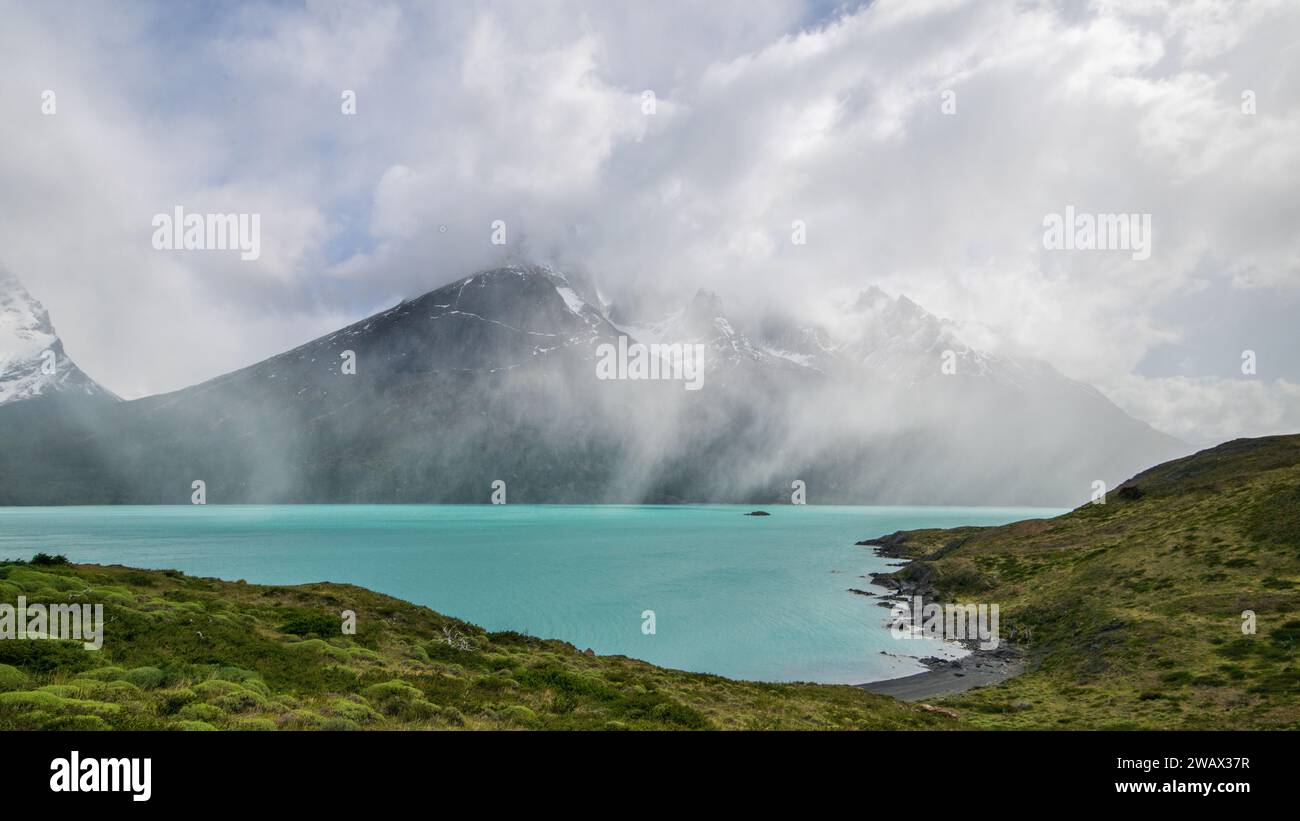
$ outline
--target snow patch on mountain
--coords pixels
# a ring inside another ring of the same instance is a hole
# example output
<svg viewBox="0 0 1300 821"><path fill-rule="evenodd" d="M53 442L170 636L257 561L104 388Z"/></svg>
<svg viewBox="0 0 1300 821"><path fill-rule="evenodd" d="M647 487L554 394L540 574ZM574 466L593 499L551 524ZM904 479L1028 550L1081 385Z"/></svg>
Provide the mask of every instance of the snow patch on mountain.
<svg viewBox="0 0 1300 821"><path fill-rule="evenodd" d="M0 405L56 392L68 392L117 398L84 374L67 356L45 308L32 296L12 273L0 267Z"/></svg>
<svg viewBox="0 0 1300 821"><path fill-rule="evenodd" d="M560 295L571 312L580 316L586 304L571 288L562 286L557 286L556 290Z"/></svg>

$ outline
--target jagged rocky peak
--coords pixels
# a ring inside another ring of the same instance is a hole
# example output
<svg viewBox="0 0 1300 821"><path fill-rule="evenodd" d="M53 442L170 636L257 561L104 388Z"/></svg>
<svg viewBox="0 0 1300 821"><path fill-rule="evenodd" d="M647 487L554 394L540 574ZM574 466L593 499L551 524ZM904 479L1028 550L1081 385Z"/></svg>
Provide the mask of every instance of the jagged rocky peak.
<svg viewBox="0 0 1300 821"><path fill-rule="evenodd" d="M573 352L589 358L592 346L618 333L604 317L589 279L545 264L515 263L479 270L277 356L217 379L265 380L296 396L311 398L332 395L340 383L339 359L345 355L365 357L367 378L390 382L413 375L452 371L463 374L498 372Z"/></svg>
<svg viewBox="0 0 1300 821"><path fill-rule="evenodd" d="M57 338L46 311L39 301L32 297L13 273L0 266L0 347L0 364L27 358L50 346Z"/></svg>
<svg viewBox="0 0 1300 821"><path fill-rule="evenodd" d="M873 284L866 289L860 292L853 306L855 311L877 311L889 306L896 300L878 286Z"/></svg>
<svg viewBox="0 0 1300 821"><path fill-rule="evenodd" d="M936 331L952 324L941 319L923 308L905 295L891 296L875 284L860 293L850 311L865 316L868 322L884 326L892 330L902 326L923 326Z"/></svg>
<svg viewBox="0 0 1300 821"><path fill-rule="evenodd" d="M765 314L758 323L757 339L767 353L816 370L825 370L835 366L837 342L828 330L818 325L806 323L783 311Z"/></svg>
<svg viewBox="0 0 1300 821"><path fill-rule="evenodd" d="M684 341L707 341L728 338L737 333L731 323L724 314L722 301L716 293L710 290L700 289L685 307L680 316L674 324L674 332Z"/></svg>
<svg viewBox="0 0 1300 821"><path fill-rule="evenodd" d="M11 272L0 266L0 405L57 392L69 392L117 399L113 394L85 375L67 355L45 308L26 289L22 282Z"/></svg>
<svg viewBox="0 0 1300 821"><path fill-rule="evenodd" d="M914 353L928 352L940 346L960 351L970 350L970 346L961 339L955 324L931 313L904 295L892 296L877 286L873 285L861 292L849 311L855 318L854 324L858 329L858 336L847 345L858 354L869 355L884 350L896 352L908 351Z"/></svg>
<svg viewBox="0 0 1300 821"><path fill-rule="evenodd" d="M699 289L696 293L687 312L703 319L710 319L723 316L723 302L716 292L706 289Z"/></svg>
<svg viewBox="0 0 1300 821"><path fill-rule="evenodd" d="M496 311L516 312L522 308L532 308L540 304L556 302L555 297L559 297L566 312L586 318L603 315L602 304L595 286L589 277L542 263L515 263L479 271L464 279L424 295L421 299L489 316Z"/></svg>

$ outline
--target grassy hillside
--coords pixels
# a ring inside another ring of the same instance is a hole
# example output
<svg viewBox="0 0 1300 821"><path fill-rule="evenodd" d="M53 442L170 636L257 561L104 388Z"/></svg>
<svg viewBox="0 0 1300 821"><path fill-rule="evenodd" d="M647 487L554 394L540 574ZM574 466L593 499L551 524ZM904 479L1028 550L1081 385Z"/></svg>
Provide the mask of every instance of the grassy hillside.
<svg viewBox="0 0 1300 821"><path fill-rule="evenodd" d="M906 584L934 589L942 599L1000 604L1003 634L1029 646L1032 671L1004 684L956 696L942 702L969 725L1008 728L1300 728L1300 671L1296 668L1300 634L1300 435L1235 441L1143 472L1109 493L1104 504L1084 506L1061 517L990 528L914 531L886 539L892 552L918 559L894 575ZM1256 613L1257 633L1243 636L1243 612Z"/></svg>
<svg viewBox="0 0 1300 821"><path fill-rule="evenodd" d="M10 563L0 565L0 601L103 602L107 624L102 651L86 651L79 643L38 640L0 640L0 729L468 729L769 729L944 728L956 723L939 713L842 686L756 684L662 669L627 658L589 656L571 645L512 633L491 633L424 608L352 586L330 584L272 587L115 567ZM341 611L357 613L356 635L341 635Z"/></svg>

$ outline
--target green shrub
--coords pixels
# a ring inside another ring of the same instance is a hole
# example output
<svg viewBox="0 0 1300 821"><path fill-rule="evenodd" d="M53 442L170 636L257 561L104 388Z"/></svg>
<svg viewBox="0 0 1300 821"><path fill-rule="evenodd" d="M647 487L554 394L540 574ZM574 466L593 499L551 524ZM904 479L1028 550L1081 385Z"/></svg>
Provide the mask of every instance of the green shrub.
<svg viewBox="0 0 1300 821"><path fill-rule="evenodd" d="M173 728L183 731L215 731L217 728L210 724L202 721L179 721L172 725Z"/></svg>
<svg viewBox="0 0 1300 821"><path fill-rule="evenodd" d="M532 728L540 725L540 721L537 715L528 707L521 705L511 705L500 715L505 719L510 722L519 726Z"/></svg>
<svg viewBox="0 0 1300 821"><path fill-rule="evenodd" d="M702 714L690 707L666 700L652 708L650 712L650 717L659 722L676 725L684 728L701 729L708 727L708 722Z"/></svg>
<svg viewBox="0 0 1300 821"><path fill-rule="evenodd" d="M7 575L7 581L27 591L29 599L45 590L48 597L48 591L63 592L84 590L87 586L84 581L72 575L39 571L26 567L19 568L15 567Z"/></svg>
<svg viewBox="0 0 1300 821"><path fill-rule="evenodd" d="M358 703L344 698L337 698L329 702L328 711L340 717L356 723L367 723L379 720L381 716L367 704Z"/></svg>
<svg viewBox="0 0 1300 821"><path fill-rule="evenodd" d="M0 692L15 690L20 690L25 688L28 678L26 674L20 670L10 665L4 664L0 664Z"/></svg>
<svg viewBox="0 0 1300 821"><path fill-rule="evenodd" d="M199 696L194 690L187 688L180 689L166 692L162 697L162 701L158 708L162 715L171 715L176 713L185 706L198 700Z"/></svg>
<svg viewBox="0 0 1300 821"><path fill-rule="evenodd" d="M344 718L333 717L325 719L320 725L320 729L326 731L355 731L360 730L359 725L354 721Z"/></svg>
<svg viewBox="0 0 1300 821"><path fill-rule="evenodd" d="M1226 658L1239 660L1247 657L1256 651L1256 639L1243 637L1235 639L1222 647L1218 648L1217 652Z"/></svg>
<svg viewBox="0 0 1300 821"><path fill-rule="evenodd" d="M61 685L68 695L81 698L94 698L104 700L132 700L141 696L141 690L136 686L124 681L108 681L79 677L65 685ZM54 691L49 686L40 689Z"/></svg>
<svg viewBox="0 0 1300 821"><path fill-rule="evenodd" d="M212 675L212 679L233 682L243 684L246 688L250 682L256 682L261 685L259 674L257 672L233 666L224 666L217 669Z"/></svg>
<svg viewBox="0 0 1300 821"><path fill-rule="evenodd" d="M219 697L213 701L214 704L231 713L240 713L262 708L266 706L266 700L258 694L251 691L241 689L237 692L233 692Z"/></svg>
<svg viewBox="0 0 1300 821"><path fill-rule="evenodd" d="M329 656L338 660L346 660L349 656L348 651L331 645L320 638L311 638L286 645L293 651L307 653L315 653Z"/></svg>
<svg viewBox="0 0 1300 821"><path fill-rule="evenodd" d="M244 688L237 683L216 679L201 682L193 686L193 690L202 698L210 700L233 693L244 692Z"/></svg>
<svg viewBox="0 0 1300 821"><path fill-rule="evenodd" d="M67 698L46 691L17 691L15 692L0 693L0 710L7 709L21 710L28 708L59 711L84 712L102 715L114 715L121 712L120 705L90 700Z"/></svg>
<svg viewBox="0 0 1300 821"><path fill-rule="evenodd" d="M240 720L233 725L232 729L239 731L274 731L278 729L276 723L270 719L260 718L253 718Z"/></svg>
<svg viewBox="0 0 1300 821"><path fill-rule="evenodd" d="M126 681L148 691L162 686L166 679L166 675L160 668L149 666L142 666L130 670L122 677Z"/></svg>
<svg viewBox="0 0 1300 821"><path fill-rule="evenodd" d="M12 692L0 693L0 710L18 708L46 709L56 711L68 700L55 694L43 691L18 691Z"/></svg>
<svg viewBox="0 0 1300 821"><path fill-rule="evenodd" d="M7 664L20 668L31 674L45 674L57 672L64 674L75 673L91 668L96 661L97 653L87 652L80 641L45 640L17 641L0 640L0 664Z"/></svg>
<svg viewBox="0 0 1300 821"><path fill-rule="evenodd" d="M326 720L323 716L309 710L296 709L280 716L279 721L279 726L284 729L315 729L321 727Z"/></svg>
<svg viewBox="0 0 1300 821"><path fill-rule="evenodd" d="M122 679L126 672L123 668L114 666L108 666L94 669L80 673L78 677L107 681Z"/></svg>
<svg viewBox="0 0 1300 821"><path fill-rule="evenodd" d="M211 704L201 703L192 703L181 708L177 714L178 718L214 723L224 719L227 713L219 707Z"/></svg>
<svg viewBox="0 0 1300 821"><path fill-rule="evenodd" d="M70 684L60 684L58 685L46 685L39 688L39 692L47 692L63 698L74 698L79 697L82 693L78 688Z"/></svg>
<svg viewBox="0 0 1300 821"><path fill-rule="evenodd" d="M1290 620L1272 631L1268 637L1273 644L1287 649L1295 648L1300 642L1300 620Z"/></svg>
<svg viewBox="0 0 1300 821"><path fill-rule="evenodd" d="M337 615L314 613L304 613L296 615L280 627L281 632L301 636L313 634L320 636L333 636L342 635L342 618Z"/></svg>
<svg viewBox="0 0 1300 821"><path fill-rule="evenodd" d="M41 729L50 730L73 731L104 731L112 729L108 722L96 715L83 715L58 716L44 723Z"/></svg>
<svg viewBox="0 0 1300 821"><path fill-rule="evenodd" d="M372 685L362 691L364 697L368 700L381 712L386 715L406 720L424 721L439 716L439 708L425 700L422 691L401 680L393 680L388 682Z"/></svg>
<svg viewBox="0 0 1300 821"><path fill-rule="evenodd" d="M362 690L362 695L373 704L379 706L394 703L408 702L423 698L423 694L420 690L401 680L393 680L383 683L372 685Z"/></svg>
<svg viewBox="0 0 1300 821"><path fill-rule="evenodd" d="M441 709L436 705L421 699L410 702L397 711L396 716L404 720L413 721L425 721L441 717Z"/></svg>

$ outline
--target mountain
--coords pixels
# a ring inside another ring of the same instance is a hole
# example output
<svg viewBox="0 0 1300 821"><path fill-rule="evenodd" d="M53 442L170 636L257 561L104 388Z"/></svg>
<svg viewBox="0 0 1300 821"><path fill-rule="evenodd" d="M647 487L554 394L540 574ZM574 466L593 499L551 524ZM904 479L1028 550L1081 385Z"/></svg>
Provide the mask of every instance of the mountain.
<svg viewBox="0 0 1300 821"><path fill-rule="evenodd" d="M4 268L0 268L0 405L55 393L70 393L116 400L116 396L83 373L67 355L44 307L30 295L19 280Z"/></svg>
<svg viewBox="0 0 1300 821"><path fill-rule="evenodd" d="M173 393L93 409L56 395L0 408L0 503L189 503L193 481L205 481L208 502L484 502L497 479L506 483L509 502L789 502L794 481L806 483L808 503L1072 504L1089 497L1095 480L1115 482L1139 468L1187 452L1182 444L1129 417L1095 391L1039 363L989 356L959 344L952 327L905 300L870 291L847 319L862 331L843 341L796 320L766 319L752 326L728 315L720 298L704 291L651 322L634 321L603 302L587 280L546 266L516 265L475 274L250 367ZM620 340L702 345L705 365L699 391L679 379L602 379L597 365ZM956 374L940 370L945 350L955 351Z"/></svg>
<svg viewBox="0 0 1300 821"><path fill-rule="evenodd" d="M1143 471L1115 487L1101 504L1084 504L1066 515L994 527L907 531L872 540L884 555L913 560L879 581L925 600L999 603L1001 636L1028 651L1028 673L998 685L970 691L945 702L966 721L987 729L1294 729L1300 725L1300 675L1296 668L1300 622L1300 435L1235 440Z"/></svg>

